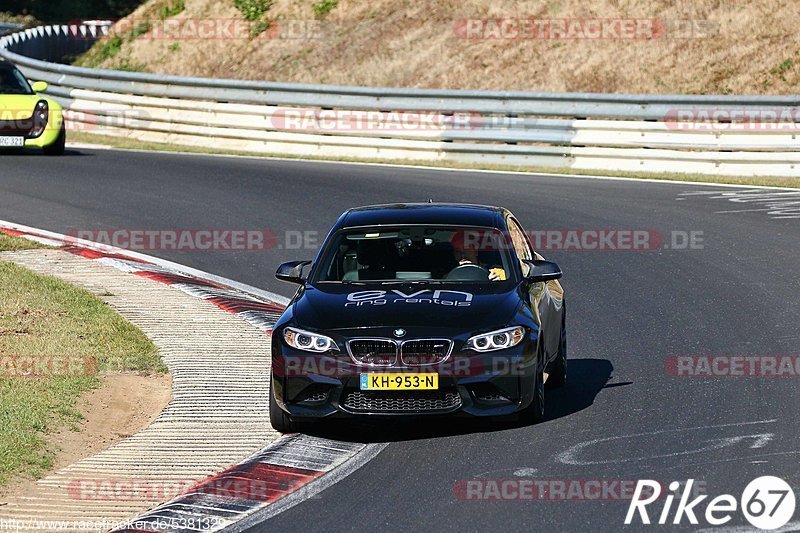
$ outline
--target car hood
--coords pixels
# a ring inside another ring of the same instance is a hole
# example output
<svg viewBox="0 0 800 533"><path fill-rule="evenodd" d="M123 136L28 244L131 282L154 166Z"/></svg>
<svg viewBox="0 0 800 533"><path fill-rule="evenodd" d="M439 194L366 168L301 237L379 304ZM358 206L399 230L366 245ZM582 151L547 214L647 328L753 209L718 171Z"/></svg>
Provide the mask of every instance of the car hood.
<svg viewBox="0 0 800 533"><path fill-rule="evenodd" d="M521 304L516 284L500 282L489 284L387 284L383 285L341 284L321 284L317 286L307 285L293 305L293 313L297 324L320 330L350 329L373 327L442 327L466 330L473 330L504 323L512 318Z"/></svg>

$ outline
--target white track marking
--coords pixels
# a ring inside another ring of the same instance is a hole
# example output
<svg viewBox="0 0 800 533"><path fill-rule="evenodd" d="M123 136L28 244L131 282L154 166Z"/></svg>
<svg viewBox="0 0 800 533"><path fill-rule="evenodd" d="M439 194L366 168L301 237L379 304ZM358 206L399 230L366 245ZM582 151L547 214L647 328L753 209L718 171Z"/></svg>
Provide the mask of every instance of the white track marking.
<svg viewBox="0 0 800 533"><path fill-rule="evenodd" d="M750 533L756 530L752 525L743 525L741 526L717 527L700 529L695 531L695 533ZM772 530L775 533L795 532L800 531L800 521L794 521L796 522L791 522L778 529Z"/></svg>
<svg viewBox="0 0 800 533"><path fill-rule="evenodd" d="M762 207L746 209L716 211L715 214L729 214L749 212L766 212L769 217L775 219L800 219L800 191L794 189L781 191L767 190L756 188L748 188L747 190L722 192L718 191L688 191L681 193L680 197L697 196L703 196L711 200L726 200L733 203L756 204L764 205L768 207Z"/></svg>
<svg viewBox="0 0 800 533"><path fill-rule="evenodd" d="M619 463L663 458L700 453L714 450L737 444L747 439L753 439L754 443L750 448L761 448L775 436L770 433L762 433L750 435L745 435L706 440L706 445L694 450L686 450L669 454L664 454L638 458L634 457L597 461L583 461L576 458L580 451L597 444L617 440L670 433L686 432L729 427L736 427L774 423L777 419L704 426L697 427L672 429L641 433L622 435L595 439L577 444L558 454L555 459L563 464L585 465Z"/></svg>

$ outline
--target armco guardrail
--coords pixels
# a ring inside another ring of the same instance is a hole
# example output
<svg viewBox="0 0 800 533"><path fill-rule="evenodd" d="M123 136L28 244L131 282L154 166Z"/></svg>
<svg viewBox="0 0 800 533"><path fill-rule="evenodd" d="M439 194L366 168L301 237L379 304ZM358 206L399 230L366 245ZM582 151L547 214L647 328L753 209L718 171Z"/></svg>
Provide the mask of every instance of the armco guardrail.
<svg viewBox="0 0 800 533"><path fill-rule="evenodd" d="M25 30L0 38L0 55L17 64L29 78L49 82L48 94L64 103L70 127L147 141L220 148L259 153L391 159L446 160L504 165L545 166L603 170L698 172L711 174L800 176L800 141L796 140L799 96L633 95L430 90L348 87L195 78L81 68L50 62L62 56L83 52L108 32L108 26L95 24L87 26L46 26ZM711 123L685 120L712 117Z"/></svg>

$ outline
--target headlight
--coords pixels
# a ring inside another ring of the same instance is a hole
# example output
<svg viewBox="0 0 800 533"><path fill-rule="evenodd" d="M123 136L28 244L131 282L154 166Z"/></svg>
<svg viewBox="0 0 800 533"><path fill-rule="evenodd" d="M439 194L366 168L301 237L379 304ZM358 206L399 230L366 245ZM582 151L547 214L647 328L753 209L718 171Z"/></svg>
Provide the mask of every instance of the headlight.
<svg viewBox="0 0 800 533"><path fill-rule="evenodd" d="M295 328L287 327L283 332L283 336L286 343L292 347L300 350L318 353L323 353L333 349L338 350L338 347L332 339L326 336L309 332Z"/></svg>
<svg viewBox="0 0 800 533"><path fill-rule="evenodd" d="M31 137L34 138L41 136L47 125L49 117L49 107L46 101L40 100L36 105L33 116L33 127L30 133Z"/></svg>
<svg viewBox="0 0 800 533"><path fill-rule="evenodd" d="M517 326L470 337L466 344L466 348L481 352L487 352L509 348L517 345L525 338L525 327Z"/></svg>

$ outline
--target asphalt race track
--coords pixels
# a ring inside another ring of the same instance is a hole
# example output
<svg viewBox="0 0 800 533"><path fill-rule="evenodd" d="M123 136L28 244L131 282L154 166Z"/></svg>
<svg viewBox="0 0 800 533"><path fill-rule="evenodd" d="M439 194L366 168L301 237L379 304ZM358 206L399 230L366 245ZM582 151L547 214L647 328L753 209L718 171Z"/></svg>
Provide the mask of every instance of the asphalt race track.
<svg viewBox="0 0 800 533"><path fill-rule="evenodd" d="M269 520L268 530L488 530L621 530L628 505L610 492L603 501L580 501L578 496L552 500L478 501L461 490L469 480L627 481L648 478L666 483L693 478L708 495L732 494L738 499L749 480L773 474L800 488L799 377L673 377L664 367L670 355L800 355L800 277L798 273L800 218L781 218L758 205L718 198L729 189L700 185L597 180L305 162L141 153L80 149L60 158L21 155L0 158L0 219L65 233L80 229L268 229L276 235L276 246L268 251L144 251L154 255L288 296L293 288L274 279L273 273L279 261L312 258L316 250L290 249L297 232L321 239L340 213L348 207L376 203L432 200L494 204L509 207L529 230L648 230L664 238L654 251L548 249L541 253L562 266L569 310L569 383L563 390L547 390L547 421L534 426L512 427L470 421L418 422L390 425L349 424L316 429L322 435L360 442L392 442L379 456L333 487ZM673 231L703 238L694 249L672 249ZM654 522L662 509L659 502L649 508ZM727 528L747 524L739 513ZM638 523L627 529L652 530Z"/></svg>

